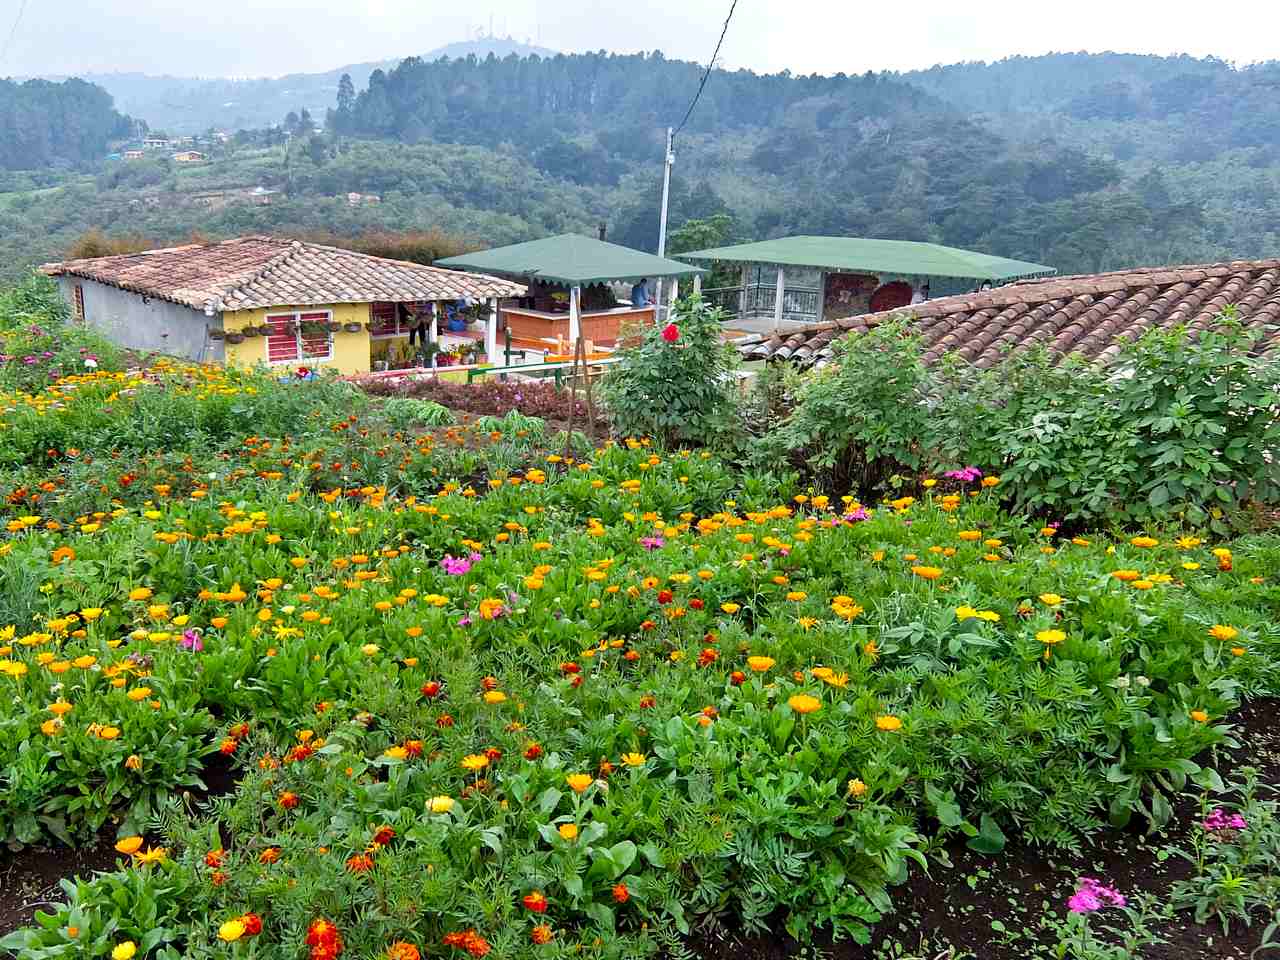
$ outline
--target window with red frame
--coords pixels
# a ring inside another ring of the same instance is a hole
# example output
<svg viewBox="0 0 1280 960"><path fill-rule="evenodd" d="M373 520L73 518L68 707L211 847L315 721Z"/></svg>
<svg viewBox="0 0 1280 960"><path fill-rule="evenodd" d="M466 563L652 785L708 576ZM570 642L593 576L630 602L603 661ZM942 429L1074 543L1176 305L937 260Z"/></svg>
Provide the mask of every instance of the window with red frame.
<svg viewBox="0 0 1280 960"><path fill-rule="evenodd" d="M81 321L85 320L85 312L83 286L79 283L74 286L74 314L76 319Z"/></svg>
<svg viewBox="0 0 1280 960"><path fill-rule="evenodd" d="M280 363L295 362L305 359L317 360L330 359L332 355L332 340L330 332L326 329L315 331L304 330L304 324L327 324L332 317L328 312L269 314L265 320L272 330L267 339L267 359L269 363Z"/></svg>
<svg viewBox="0 0 1280 960"><path fill-rule="evenodd" d="M398 304L394 302L372 302L370 306L370 330L373 337L407 336L410 329L407 323L399 318ZM427 301L405 302L410 312L429 314L431 304Z"/></svg>

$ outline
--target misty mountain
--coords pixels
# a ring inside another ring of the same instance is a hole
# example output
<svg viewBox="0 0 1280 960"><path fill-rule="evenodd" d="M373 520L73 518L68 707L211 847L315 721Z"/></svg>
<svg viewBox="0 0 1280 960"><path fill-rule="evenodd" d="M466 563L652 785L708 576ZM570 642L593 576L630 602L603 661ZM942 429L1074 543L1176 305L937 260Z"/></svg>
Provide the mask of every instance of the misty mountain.
<svg viewBox="0 0 1280 960"><path fill-rule="evenodd" d="M171 134L196 134L212 129L233 130L265 127L278 123L288 112L306 109L321 119L334 104L341 75L349 73L357 88L365 86L375 69L391 70L401 61L393 58L385 61L350 64L321 73L291 74L276 78L241 79L156 76L143 73L86 73L79 78L99 86L113 97L117 110L146 121L152 129ZM481 39L450 43L423 54L422 59L456 58L498 56L555 56L555 51L506 38L486 37ZM64 77L47 77L54 81Z"/></svg>

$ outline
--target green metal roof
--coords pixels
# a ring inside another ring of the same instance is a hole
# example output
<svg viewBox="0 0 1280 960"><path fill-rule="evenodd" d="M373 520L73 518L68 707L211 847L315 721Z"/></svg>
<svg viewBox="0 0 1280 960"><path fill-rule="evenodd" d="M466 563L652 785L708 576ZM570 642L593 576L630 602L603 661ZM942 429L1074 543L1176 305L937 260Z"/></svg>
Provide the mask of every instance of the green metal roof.
<svg viewBox="0 0 1280 960"><path fill-rule="evenodd" d="M514 277L526 277L570 285L581 285L611 281L635 281L647 278L694 276L705 272L701 268L592 238L574 234L562 235L438 260L433 265Z"/></svg>
<svg viewBox="0 0 1280 960"><path fill-rule="evenodd" d="M707 249L678 254L683 259L804 266L843 271L860 271L882 275L937 277L1003 281L1056 274L1057 270L1049 266L929 243L904 241L839 237L796 236L739 245Z"/></svg>

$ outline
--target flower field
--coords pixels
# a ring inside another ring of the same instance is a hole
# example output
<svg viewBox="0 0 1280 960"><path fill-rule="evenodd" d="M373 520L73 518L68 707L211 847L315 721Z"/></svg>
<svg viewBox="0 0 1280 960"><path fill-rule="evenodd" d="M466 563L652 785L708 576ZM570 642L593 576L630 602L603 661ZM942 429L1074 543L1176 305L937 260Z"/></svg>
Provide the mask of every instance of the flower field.
<svg viewBox="0 0 1280 960"><path fill-rule="evenodd" d="M860 939L893 908L894 889L955 837L993 857L1013 838L1074 850L1110 825L1165 822L1177 792L1217 776L1200 765L1209 747L1232 742L1231 714L1244 698L1277 691L1280 538L1262 534L1227 542L1176 529L1080 535L1002 512L1000 479L975 470L908 481L898 498L867 505L739 472L714 455L628 441L595 448L547 436L541 421L518 414L420 430L386 421L376 403L327 381L283 385L251 375L164 364L143 375L99 372L64 379L37 393L0 395L0 785L0 836L11 843L84 842L105 828L118 840L119 872L68 885L68 902L2 942L19 957L498 958L651 956L717 917L745 930ZM231 763L238 781L230 792L204 799L205 775Z"/></svg>

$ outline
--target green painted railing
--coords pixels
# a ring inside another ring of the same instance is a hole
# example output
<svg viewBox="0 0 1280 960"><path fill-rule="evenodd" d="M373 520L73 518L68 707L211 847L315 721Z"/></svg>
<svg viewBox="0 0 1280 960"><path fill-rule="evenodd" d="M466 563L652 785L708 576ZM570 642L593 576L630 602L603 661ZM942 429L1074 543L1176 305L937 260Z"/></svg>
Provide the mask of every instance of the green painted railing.
<svg viewBox="0 0 1280 960"><path fill-rule="evenodd" d="M531 374L548 372L553 374L557 389L563 387L563 379L566 371L571 373L574 366L574 361L557 361L534 364L523 364L495 367L474 368L467 371L467 383L471 384L476 377L496 374L501 375L512 373ZM587 367L601 367L619 363L622 358L612 357L605 359L587 361Z"/></svg>

